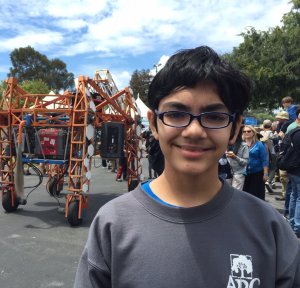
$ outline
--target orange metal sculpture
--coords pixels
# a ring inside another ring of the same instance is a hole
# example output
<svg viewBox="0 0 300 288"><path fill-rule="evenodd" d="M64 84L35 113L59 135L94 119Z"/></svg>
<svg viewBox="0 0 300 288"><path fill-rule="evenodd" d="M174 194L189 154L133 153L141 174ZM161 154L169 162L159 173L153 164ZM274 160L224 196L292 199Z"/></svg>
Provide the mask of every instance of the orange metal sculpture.
<svg viewBox="0 0 300 288"><path fill-rule="evenodd" d="M82 218L82 210L88 207L88 194L91 176L91 161L93 156L99 155L101 151L96 147L96 131L101 130L103 123L111 122L122 123L124 127L124 148L127 154L128 190L136 186L140 180L141 170L140 160L141 134L140 116L134 100L128 87L119 91L116 86L108 70L97 70L94 79L82 76L78 78L75 94L67 91L63 94L29 94L18 86L16 78L10 78L6 80L7 88L0 102L0 163L2 202L3 208L8 212L15 211L20 204L26 204L17 197L15 184L16 176L14 170L16 163L16 155L15 150L17 139L22 139L23 151L22 161L27 164L40 163L50 166L48 173L51 196L57 196L63 188L64 175L68 174L68 182L65 209L65 215L72 226L80 225ZM35 142L35 146L42 141L52 141L53 139L63 141L64 150L59 152L34 147L30 143ZM52 140L49 134L54 135Z"/></svg>

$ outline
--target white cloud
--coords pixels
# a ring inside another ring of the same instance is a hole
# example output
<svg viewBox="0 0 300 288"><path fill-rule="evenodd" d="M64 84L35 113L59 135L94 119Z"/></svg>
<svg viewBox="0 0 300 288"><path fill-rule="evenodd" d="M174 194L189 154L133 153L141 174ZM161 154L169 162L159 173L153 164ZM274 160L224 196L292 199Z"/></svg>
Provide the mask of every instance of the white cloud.
<svg viewBox="0 0 300 288"><path fill-rule="evenodd" d="M111 74L114 81L119 90L123 89L124 88L129 85L129 82L131 78L131 72L124 70L122 70L114 69L114 71L110 71L109 67L100 66L97 64L82 64L84 65L80 65L76 68L78 73L74 76L77 77L81 75L83 76L87 76L91 79L93 79L97 70L105 69L109 70L110 74ZM86 72L88 71L89 73Z"/></svg>
<svg viewBox="0 0 300 288"><path fill-rule="evenodd" d="M213 1L185 0L179 1L167 0L137 1L129 0L109 1L77 0L71 1L67 0L33 1L29 2L17 0L12 3L2 0L1 7L4 12L0 21L0 28L9 27L16 33L5 33L7 39L0 46L0 51L8 50L31 43L38 45L38 37L42 44L55 44L66 48L59 50L62 55L73 55L86 52L101 51L114 54L112 51L124 50L128 54L140 54L155 50L155 45L171 46L175 44L180 45L196 45L208 42L222 45L226 50L237 44L242 40L237 35L243 32L245 28L251 26L261 30L280 24L281 15L290 9L289 1L279 0L251 0ZM36 30L48 25L41 34ZM41 27L37 27L40 18L45 19L40 23ZM26 29L22 30L24 22Z"/></svg>
<svg viewBox="0 0 300 288"><path fill-rule="evenodd" d="M144 0L103 0L99 1L89 0L51 0L47 1L35 0L30 1L22 0L9 1L5 0L0 0L1 13L0 22L0 53L10 53L13 49L30 45L42 53L50 57L54 56L59 58L82 55L81 62L76 64L76 71L85 74L95 69L81 70L90 63L83 63L90 57L110 61L115 58L124 59L137 58L141 56L146 57L150 54L160 55L174 52L179 49L207 45L211 46L220 53L229 52L243 40L239 35L248 27L253 27L258 30L263 30L280 25L283 14L289 11L291 7L288 0L233 0L229 1L217 0L154 0L150 1ZM116 78L126 81L128 67L118 67L118 71ZM151 59L151 68L155 62Z"/></svg>
<svg viewBox="0 0 300 288"><path fill-rule="evenodd" d="M106 0L97 1L91 0L71 0L73 1L67 0L52 0L48 1L43 1L46 10L48 14L54 17L59 18L77 18L88 16L92 19L96 15L101 12L104 11L106 7L110 7L108 5L110 1Z"/></svg>
<svg viewBox="0 0 300 288"><path fill-rule="evenodd" d="M61 43L63 37L59 32L55 32L44 30L37 30L33 31L25 31L22 35L18 35L4 40L4 38L0 39L1 44L0 47L0 52L5 51L10 51L16 48L30 46L34 47L38 49L44 50L48 48L52 45Z"/></svg>
<svg viewBox="0 0 300 288"><path fill-rule="evenodd" d="M129 86L129 82L131 78L131 73L128 71L114 71L112 74L114 81L119 90L123 89L127 86Z"/></svg>
<svg viewBox="0 0 300 288"><path fill-rule="evenodd" d="M62 27L63 29L70 30L75 30L80 29L88 26L88 24L85 20L81 19L68 19L62 18L64 19L57 20L55 23L56 26L58 27ZM73 31L75 32L77 31Z"/></svg>

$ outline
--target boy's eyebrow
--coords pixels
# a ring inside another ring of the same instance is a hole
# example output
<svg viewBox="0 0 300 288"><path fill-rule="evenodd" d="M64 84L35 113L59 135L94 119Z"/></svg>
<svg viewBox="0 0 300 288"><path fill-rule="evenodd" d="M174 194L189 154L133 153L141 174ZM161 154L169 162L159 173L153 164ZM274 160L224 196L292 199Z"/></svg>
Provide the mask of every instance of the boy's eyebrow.
<svg viewBox="0 0 300 288"><path fill-rule="evenodd" d="M228 110L226 106L224 105L226 104L220 103L214 103L216 104L211 104L204 107L203 107L202 111L205 112L215 111L222 110Z"/></svg>
<svg viewBox="0 0 300 288"><path fill-rule="evenodd" d="M189 111L190 109L190 107L180 102L168 102L163 105L163 109L174 109L184 111ZM222 110L226 109L227 111L227 107L222 103L217 103L213 104L210 104L203 107L201 107L201 111L204 112L208 112Z"/></svg>
<svg viewBox="0 0 300 288"><path fill-rule="evenodd" d="M188 110L188 106L187 106L180 102L169 102L165 103L164 105L162 105L164 109L173 109L186 111Z"/></svg>

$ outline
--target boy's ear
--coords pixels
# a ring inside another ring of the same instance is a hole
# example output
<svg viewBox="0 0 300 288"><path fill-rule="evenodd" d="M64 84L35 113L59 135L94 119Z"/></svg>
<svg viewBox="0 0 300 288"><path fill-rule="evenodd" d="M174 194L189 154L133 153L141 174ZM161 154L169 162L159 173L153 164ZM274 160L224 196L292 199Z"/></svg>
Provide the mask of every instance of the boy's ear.
<svg viewBox="0 0 300 288"><path fill-rule="evenodd" d="M235 122L232 126L231 134L230 137L229 141L229 145L233 145L235 142L240 130L242 123L243 117L240 115L235 121Z"/></svg>
<svg viewBox="0 0 300 288"><path fill-rule="evenodd" d="M149 124L152 134L157 141L158 139L157 126L155 122L156 121L156 117L153 111L151 110L150 109L147 113L147 116Z"/></svg>

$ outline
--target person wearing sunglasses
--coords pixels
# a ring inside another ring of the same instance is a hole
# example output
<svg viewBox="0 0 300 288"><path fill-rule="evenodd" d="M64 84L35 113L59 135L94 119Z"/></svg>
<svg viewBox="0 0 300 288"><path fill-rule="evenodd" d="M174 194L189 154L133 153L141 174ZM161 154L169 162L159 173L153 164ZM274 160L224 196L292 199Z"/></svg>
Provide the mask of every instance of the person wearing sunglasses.
<svg viewBox="0 0 300 288"><path fill-rule="evenodd" d="M148 101L151 109L148 113L148 118L153 135L159 142L164 158L164 171L159 177L139 184L134 190L111 201L101 207L91 225L87 242L78 266L74 287L154 288L159 287L185 288L206 287L214 288L223 287L296 287L300 286L300 256L298 241L288 224L280 214L267 203L247 193L243 193L232 187L225 181L218 177L218 161L225 152L228 146L234 144L242 122L242 115L248 104L251 92L251 80L220 58L215 51L205 45L196 48L182 50L171 56L164 67L156 75L149 86Z"/></svg>
<svg viewBox="0 0 300 288"><path fill-rule="evenodd" d="M267 149L263 143L258 138L263 136L257 132L253 126L249 125L245 125L243 131L243 139L249 147L249 158L246 170L246 175L243 190L265 201L265 182L268 181L269 169L269 165L267 153Z"/></svg>

